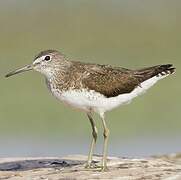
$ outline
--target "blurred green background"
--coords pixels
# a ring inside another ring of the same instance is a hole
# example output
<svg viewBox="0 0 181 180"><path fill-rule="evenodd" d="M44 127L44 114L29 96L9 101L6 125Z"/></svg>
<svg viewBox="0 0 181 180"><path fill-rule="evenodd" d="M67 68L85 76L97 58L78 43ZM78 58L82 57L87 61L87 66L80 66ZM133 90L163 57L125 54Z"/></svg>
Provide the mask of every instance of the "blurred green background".
<svg viewBox="0 0 181 180"><path fill-rule="evenodd" d="M40 74L35 72L31 72L5 79L4 76L9 71L27 64L31 63L34 57L39 51L47 49L58 49L72 59L88 62L93 62L103 64L110 64L130 68L137 68L167 63L173 63L177 68L177 73L161 81L153 87L144 95L135 99L131 104L121 107L107 114L107 122L111 132L109 151L109 155L119 155L140 156L158 153L165 153L179 151L181 150L181 143L180 139L181 131L180 93L181 89L180 81L181 51L181 1L177 0L154 0L150 1L142 0L54 0L50 1L46 0L37 1L33 0L0 0L0 7L0 118L0 156L39 156L47 155L51 156L67 154L83 153L86 154L88 150L91 133L90 125L84 113L70 109L63 105L52 97L49 93L44 82L44 77ZM95 116L99 129L99 135L98 146L95 152L102 153L102 131L99 116Z"/></svg>

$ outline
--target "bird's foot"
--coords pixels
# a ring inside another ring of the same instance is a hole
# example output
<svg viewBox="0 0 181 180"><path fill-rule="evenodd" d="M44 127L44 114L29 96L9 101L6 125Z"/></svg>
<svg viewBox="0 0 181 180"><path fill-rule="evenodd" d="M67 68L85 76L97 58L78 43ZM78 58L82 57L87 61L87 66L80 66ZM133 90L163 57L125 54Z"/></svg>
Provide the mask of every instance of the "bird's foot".
<svg viewBox="0 0 181 180"><path fill-rule="evenodd" d="M86 163L85 166L86 169L90 169L91 167L91 163Z"/></svg>
<svg viewBox="0 0 181 180"><path fill-rule="evenodd" d="M104 172L109 170L107 166L100 166L101 170L101 172Z"/></svg>
<svg viewBox="0 0 181 180"><path fill-rule="evenodd" d="M100 170L102 172L108 171L108 167L106 166L100 165L93 163L89 163L88 165L88 162L85 166L86 169L93 169Z"/></svg>
<svg viewBox="0 0 181 180"><path fill-rule="evenodd" d="M99 168L99 166L94 163L86 163L85 168L88 169L92 169Z"/></svg>

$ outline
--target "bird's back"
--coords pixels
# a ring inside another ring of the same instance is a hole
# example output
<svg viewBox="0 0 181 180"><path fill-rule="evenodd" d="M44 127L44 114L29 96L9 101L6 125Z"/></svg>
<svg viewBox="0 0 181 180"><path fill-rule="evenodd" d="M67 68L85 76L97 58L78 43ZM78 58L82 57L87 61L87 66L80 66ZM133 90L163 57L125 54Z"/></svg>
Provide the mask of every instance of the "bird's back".
<svg viewBox="0 0 181 180"><path fill-rule="evenodd" d="M129 93L132 91L143 82L155 76L156 76L160 75L164 77L164 75L172 74L173 73L175 68L174 68L169 64L165 65L161 65L145 68L144 68L137 70L133 70L117 67L113 67L108 65L86 64L78 63L76 63L75 70L78 74L78 77L76 77L76 81L78 81L79 87L87 88L93 90L102 94L108 98L111 97L115 97L121 94ZM73 76L77 73L73 72L72 71Z"/></svg>

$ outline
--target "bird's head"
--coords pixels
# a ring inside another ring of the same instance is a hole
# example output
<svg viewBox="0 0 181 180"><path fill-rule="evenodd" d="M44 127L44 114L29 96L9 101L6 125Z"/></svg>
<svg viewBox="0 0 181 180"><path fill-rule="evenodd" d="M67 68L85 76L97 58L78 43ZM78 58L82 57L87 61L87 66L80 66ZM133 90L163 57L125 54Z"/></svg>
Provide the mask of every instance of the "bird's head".
<svg viewBox="0 0 181 180"><path fill-rule="evenodd" d="M54 50L46 50L41 52L34 58L34 59L33 63L29 65L23 67L13 71L7 74L5 77L9 77L13 75L28 71L33 70L40 72L46 76L49 77L55 72L61 68L62 66L62 68L67 65L68 65L68 61L66 60L65 56L58 51Z"/></svg>

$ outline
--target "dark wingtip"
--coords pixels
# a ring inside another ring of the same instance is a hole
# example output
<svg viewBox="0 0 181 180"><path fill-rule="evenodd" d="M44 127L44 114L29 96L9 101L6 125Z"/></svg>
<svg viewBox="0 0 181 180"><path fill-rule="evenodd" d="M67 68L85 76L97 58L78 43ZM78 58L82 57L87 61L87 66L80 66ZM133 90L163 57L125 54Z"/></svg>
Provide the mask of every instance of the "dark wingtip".
<svg viewBox="0 0 181 180"><path fill-rule="evenodd" d="M166 65L161 65L159 68L161 72L161 74L164 73L169 74L173 74L175 72L176 68L172 66L174 65L172 64L164 64Z"/></svg>
<svg viewBox="0 0 181 180"><path fill-rule="evenodd" d="M167 69L173 67L173 64L163 64L165 65L160 65L160 69L161 68Z"/></svg>
<svg viewBox="0 0 181 180"><path fill-rule="evenodd" d="M167 69L171 72L169 73L172 74L176 72L176 68L174 67L172 68Z"/></svg>

